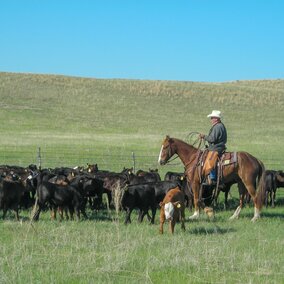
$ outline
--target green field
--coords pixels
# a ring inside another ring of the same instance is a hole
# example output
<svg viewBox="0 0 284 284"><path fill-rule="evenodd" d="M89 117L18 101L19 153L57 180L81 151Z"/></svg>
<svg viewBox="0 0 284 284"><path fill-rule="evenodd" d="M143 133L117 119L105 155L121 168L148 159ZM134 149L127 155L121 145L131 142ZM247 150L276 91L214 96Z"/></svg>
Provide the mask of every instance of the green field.
<svg viewBox="0 0 284 284"><path fill-rule="evenodd" d="M263 161L267 169L284 169L283 124L284 98L284 80L240 81L217 83L130 80L109 80L46 75L0 73L1 135L0 142L0 164L11 164L24 166L39 162L38 151L40 146L42 167L87 165L85 163L98 163L99 168L117 171L133 166L133 152L137 169L158 168L162 178L168 170L183 171L183 166L176 160L174 164L162 167L156 163L162 141L167 134L187 141L191 132L208 132L211 123L206 116L214 109L220 109L224 115L224 119L228 132L228 151L247 151ZM276 208L263 208L263 218L255 223L249 222L253 215L253 207L247 207L241 213L240 220L228 221L237 205L237 189L233 187L229 210L217 208L215 220L208 220L203 214L198 222L187 221L185 234L181 231L178 223L174 237L169 235L167 227L163 236L158 235L159 216L152 227L145 222L137 224L137 216L132 215L132 224L128 226L123 225L124 214L104 211L97 213L89 212L89 220L62 222L50 220L48 212L42 215L40 221L32 226L29 221L29 212L21 212L22 222L16 222L11 213L5 221L0 220L0 283L284 283L284 247L283 238L284 228L283 189L278 190ZM186 217L192 213L187 210Z"/></svg>

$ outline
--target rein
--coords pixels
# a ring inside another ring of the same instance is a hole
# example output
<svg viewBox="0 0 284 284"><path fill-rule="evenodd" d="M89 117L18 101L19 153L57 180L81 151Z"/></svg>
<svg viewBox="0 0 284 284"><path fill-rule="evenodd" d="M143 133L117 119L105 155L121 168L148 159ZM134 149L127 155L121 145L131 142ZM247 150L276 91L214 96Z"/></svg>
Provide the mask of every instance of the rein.
<svg viewBox="0 0 284 284"><path fill-rule="evenodd" d="M173 158L168 160L167 163L168 164L175 160L180 156L177 155Z"/></svg>

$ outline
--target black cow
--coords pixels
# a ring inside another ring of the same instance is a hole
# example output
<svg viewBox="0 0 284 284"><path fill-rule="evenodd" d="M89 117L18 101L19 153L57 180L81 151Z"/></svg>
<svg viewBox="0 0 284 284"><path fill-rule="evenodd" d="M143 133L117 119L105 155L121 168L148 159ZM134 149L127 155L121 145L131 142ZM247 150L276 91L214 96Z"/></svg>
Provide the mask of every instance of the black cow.
<svg viewBox="0 0 284 284"><path fill-rule="evenodd" d="M9 208L15 211L15 215L17 220L19 220L19 209L21 206L26 208L30 206L32 201L29 197L30 197L29 192L25 187L21 181L8 181L1 179L0 182L0 207L3 211L3 219L5 219L6 214Z"/></svg>
<svg viewBox="0 0 284 284"><path fill-rule="evenodd" d="M129 185L124 191L121 202L122 207L126 212L125 224L131 223L130 215L134 208L139 208L139 214L138 221L141 223L144 217L148 212L149 208L150 208L152 212L152 216L150 222L154 225L154 221L156 212L156 204L155 189L153 184L141 184L137 185Z"/></svg>
<svg viewBox="0 0 284 284"><path fill-rule="evenodd" d="M128 175L128 180L130 185L140 184L145 183L152 182L156 182L161 180L159 175L158 175L155 173L149 172L141 176L137 176L137 175L131 172L129 172Z"/></svg>
<svg viewBox="0 0 284 284"><path fill-rule="evenodd" d="M181 191L182 186L180 181L176 180L178 181L161 181L150 183L149 184L154 186L155 192L156 203L158 206L161 201L162 201L169 190L175 188L179 188Z"/></svg>
<svg viewBox="0 0 284 284"><path fill-rule="evenodd" d="M136 173L137 176L147 176L147 178L155 178L156 181L161 181L161 178L158 172L158 169L150 169L149 167L149 171L145 171L140 169Z"/></svg>
<svg viewBox="0 0 284 284"><path fill-rule="evenodd" d="M102 204L102 196L105 190L103 186L103 180L84 174L86 175L81 175L81 177L83 181L83 188L84 196L89 199L89 203L91 207L91 209L95 209L97 210L101 208Z"/></svg>
<svg viewBox="0 0 284 284"><path fill-rule="evenodd" d="M122 189L129 183L127 175L120 173L116 173L118 174L110 174L104 177L103 182L104 192L107 193L109 205L113 208L116 208L116 210L119 210L120 204L119 200L122 192Z"/></svg>
<svg viewBox="0 0 284 284"><path fill-rule="evenodd" d="M85 208L86 202L83 194L82 185L82 181L80 177L75 179L68 185L64 186L51 183L47 181L43 181L39 182L37 189L38 207L37 211L33 217L34 220L38 220L41 211L47 203L51 209L53 214L51 218L56 218L56 211L59 207L62 210L68 208L72 220L74 212L76 212L77 219L80 219L80 211L86 218ZM63 217L61 214L61 220Z"/></svg>
<svg viewBox="0 0 284 284"><path fill-rule="evenodd" d="M267 170L265 172L265 192L266 194L265 199L265 203L266 207L267 207L269 203L272 207L275 207L276 193L276 189L280 187L284 187L284 173L283 171Z"/></svg>
<svg viewBox="0 0 284 284"><path fill-rule="evenodd" d="M184 173L181 173L168 171L165 175L164 180L167 181L173 181L180 180L185 177Z"/></svg>
<svg viewBox="0 0 284 284"><path fill-rule="evenodd" d="M276 183L277 187L284 187L284 172L279 170L279 171L276 172Z"/></svg>

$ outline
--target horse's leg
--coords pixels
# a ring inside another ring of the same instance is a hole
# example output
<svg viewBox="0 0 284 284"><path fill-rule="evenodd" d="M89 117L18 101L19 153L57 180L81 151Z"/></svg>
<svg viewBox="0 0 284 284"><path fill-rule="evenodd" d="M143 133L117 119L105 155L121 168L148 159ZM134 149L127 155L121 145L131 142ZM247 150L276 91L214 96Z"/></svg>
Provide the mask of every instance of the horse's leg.
<svg viewBox="0 0 284 284"><path fill-rule="evenodd" d="M199 209L199 193L200 187L199 183L196 182L192 184L193 197L194 203L194 214L188 218L190 219L188 220L198 219L200 214Z"/></svg>
<svg viewBox="0 0 284 284"><path fill-rule="evenodd" d="M249 193L253 200L254 204L254 217L250 220L253 222L260 218L260 209L258 205L257 207L257 197L256 190L254 184L255 183L248 183L250 184L246 184L246 187Z"/></svg>
<svg viewBox="0 0 284 284"><path fill-rule="evenodd" d="M200 214L200 200L199 196L201 196L200 187L200 186L199 182L195 182L192 186L193 193L194 199L194 206L195 210L193 215L189 217L189 220L198 219ZM205 206L206 205L202 204L201 205L205 212L208 216L208 217L212 217L214 215L213 208L209 207L205 207Z"/></svg>
<svg viewBox="0 0 284 284"><path fill-rule="evenodd" d="M244 197L245 197L247 191L245 185L241 182L239 182L238 185L239 192L239 196L240 200L239 201L239 205L232 216L228 219L232 220L240 218L239 217L239 215L243 206L244 201Z"/></svg>

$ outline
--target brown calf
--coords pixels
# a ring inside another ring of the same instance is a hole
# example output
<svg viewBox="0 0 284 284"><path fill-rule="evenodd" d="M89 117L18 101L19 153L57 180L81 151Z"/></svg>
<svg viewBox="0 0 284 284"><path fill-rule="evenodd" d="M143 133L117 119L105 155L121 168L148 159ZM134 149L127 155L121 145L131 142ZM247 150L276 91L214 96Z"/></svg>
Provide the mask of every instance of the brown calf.
<svg viewBox="0 0 284 284"><path fill-rule="evenodd" d="M174 232L174 228L177 221L180 220L182 229L185 230L185 223L184 225L185 217L185 199L184 194L178 187L172 189L168 191L162 202L160 202L161 209L160 212L160 228L159 230L162 235L163 233L163 225L166 219L169 220L169 228L171 233L173 234Z"/></svg>

